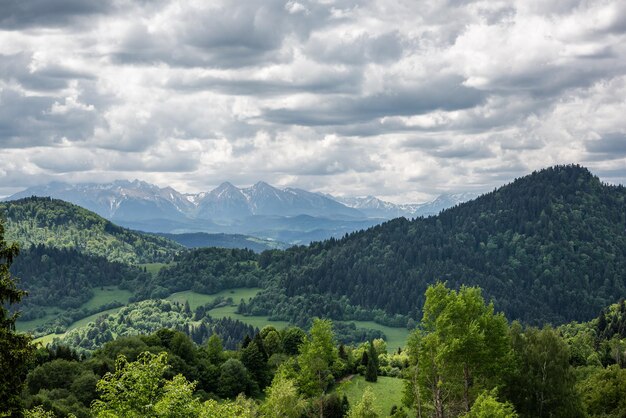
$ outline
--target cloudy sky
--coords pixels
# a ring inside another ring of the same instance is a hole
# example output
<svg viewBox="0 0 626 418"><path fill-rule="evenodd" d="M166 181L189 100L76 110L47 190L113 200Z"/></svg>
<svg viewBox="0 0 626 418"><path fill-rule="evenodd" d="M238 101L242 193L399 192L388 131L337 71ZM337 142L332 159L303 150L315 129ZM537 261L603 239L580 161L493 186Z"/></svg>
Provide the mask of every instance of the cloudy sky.
<svg viewBox="0 0 626 418"><path fill-rule="evenodd" d="M241 186L261 181L344 195L375 195L397 202L422 201L442 192L484 191L540 168L559 163L582 163L609 183L626 183L626 3L622 0L530 0L506 1L268 0L224 1L112 0L3 0L0 12L0 196L52 180L75 182L138 178L185 192L208 190L225 180Z"/></svg>

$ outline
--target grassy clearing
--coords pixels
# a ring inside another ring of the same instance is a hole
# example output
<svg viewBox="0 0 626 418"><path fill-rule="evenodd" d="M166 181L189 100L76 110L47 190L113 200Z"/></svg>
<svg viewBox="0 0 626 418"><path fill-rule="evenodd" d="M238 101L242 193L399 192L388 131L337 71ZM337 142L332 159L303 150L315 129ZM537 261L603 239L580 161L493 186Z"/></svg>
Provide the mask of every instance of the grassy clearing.
<svg viewBox="0 0 626 418"><path fill-rule="evenodd" d="M91 299L82 305L81 308L94 309L115 301L125 304L127 304L132 295L131 291L120 289L116 286L105 286L105 287L93 289L94 295Z"/></svg>
<svg viewBox="0 0 626 418"><path fill-rule="evenodd" d="M360 401L364 391L367 386L371 387L376 399L376 404L382 416L388 416L393 405L400 407L402 404L402 393L404 386L403 379L379 376L376 383L366 382L363 376L356 376L348 381L340 384L336 391L341 397L345 393L351 406L353 406Z"/></svg>
<svg viewBox="0 0 626 418"><path fill-rule="evenodd" d="M174 265L176 263L144 263L142 264L138 264L138 266L142 268L146 268L147 272L151 273L155 277L158 273L163 267L170 266Z"/></svg>
<svg viewBox="0 0 626 418"><path fill-rule="evenodd" d="M36 328L55 318L61 311L61 309L54 307L50 307L45 310L46 315L40 318L35 319L26 321L16 321L16 330L20 332L25 332Z"/></svg>
<svg viewBox="0 0 626 418"><path fill-rule="evenodd" d="M105 287L93 289L94 296L89 300L80 306L80 309L87 309L92 310L112 302L117 301L124 304L128 304L129 299L132 295L132 292L120 289L116 286L105 286ZM64 311L57 307L46 308L46 315L43 317L28 321L18 321L16 324L16 330L23 332L36 329L39 326L54 319L58 315ZM92 315L86 318L91 318L95 316ZM71 327L75 327L73 323Z"/></svg>
<svg viewBox="0 0 626 418"><path fill-rule="evenodd" d="M191 291L176 292L165 299L169 299L167 300L183 303L188 300L191 309L195 310L197 307L213 301L218 297L221 296L225 298L232 298L233 301L237 306L242 298L247 301L258 293L262 289L258 288L238 288L234 289L227 289L211 295L203 294Z"/></svg>
<svg viewBox="0 0 626 418"><path fill-rule="evenodd" d="M246 316L236 313L237 306L224 306L209 311L210 316L217 319L228 317L239 320L254 327L258 327L260 329L267 325L271 325L278 329L288 328L289 324L287 321L270 321L267 316Z"/></svg>
<svg viewBox="0 0 626 418"><path fill-rule="evenodd" d="M380 330L386 335L387 339L387 347L389 352L396 351L398 347L405 347L408 339L409 331L405 328L399 328L386 326L378 324L372 321L347 321L350 322L354 322L356 326L369 329Z"/></svg>
<svg viewBox="0 0 626 418"><path fill-rule="evenodd" d="M43 347L47 346L48 344L52 343L53 339L58 337L59 338L63 337L66 334L50 334L43 336L33 340L33 343L38 344L36 343L41 343Z"/></svg>
<svg viewBox="0 0 626 418"><path fill-rule="evenodd" d="M73 329L87 325L89 322L93 322L100 316L107 314L111 314L116 312L120 310L122 307L117 307L119 308L115 308L99 312L81 319L73 323L68 327L68 331Z"/></svg>

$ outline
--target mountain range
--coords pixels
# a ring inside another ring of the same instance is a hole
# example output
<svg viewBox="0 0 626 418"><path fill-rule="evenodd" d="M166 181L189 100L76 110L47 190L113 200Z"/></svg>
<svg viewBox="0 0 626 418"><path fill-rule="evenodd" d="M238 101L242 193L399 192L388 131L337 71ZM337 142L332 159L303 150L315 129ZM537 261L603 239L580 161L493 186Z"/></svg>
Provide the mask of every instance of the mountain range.
<svg viewBox="0 0 626 418"><path fill-rule="evenodd" d="M276 188L264 182L259 182L250 187L240 188L228 182L223 183L211 191L194 194L183 194L170 187L161 187L141 181L118 180L107 184L91 183L72 184L57 182L31 187L3 200L14 200L32 196L49 197L60 199L79 205L123 226L144 231L163 233L183 233L198 232L240 234L298 244L333 237L339 237L353 231L366 228L392 218L403 216L408 218L433 215L444 209L473 198L472 193L443 195L428 203L399 205L383 201L372 196L361 198L342 198L295 188Z"/></svg>

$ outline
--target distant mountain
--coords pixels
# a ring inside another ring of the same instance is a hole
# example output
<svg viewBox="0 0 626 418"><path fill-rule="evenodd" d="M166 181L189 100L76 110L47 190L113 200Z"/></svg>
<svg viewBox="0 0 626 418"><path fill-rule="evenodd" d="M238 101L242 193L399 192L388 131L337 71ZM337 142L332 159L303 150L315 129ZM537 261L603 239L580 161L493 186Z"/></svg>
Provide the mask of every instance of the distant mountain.
<svg viewBox="0 0 626 418"><path fill-rule="evenodd" d="M264 182L259 182L248 188L238 188L227 182L222 184L201 198L192 200L197 201L198 208L195 214L197 218L216 220L229 220L251 216L290 216L307 215L317 217L346 218L363 218L364 214L353 208L348 207L326 196L294 188L278 189Z"/></svg>
<svg viewBox="0 0 626 418"><path fill-rule="evenodd" d="M370 218L376 218L391 219L399 217L415 218L415 217L436 215L443 210L475 198L478 195L474 193L459 193L457 194L442 194L432 201L424 203L414 204L395 204L381 200L373 196L359 197L335 197L334 199L347 206L358 210L366 215Z"/></svg>
<svg viewBox="0 0 626 418"><path fill-rule="evenodd" d="M144 221L154 219L179 220L194 208L194 204L185 196L170 187L163 188L138 180L133 181L119 180L112 183L104 184L93 183L73 184L53 182L43 186L35 186L10 196L7 200L14 200L31 196L50 197L67 201L88 209L110 220L117 221Z"/></svg>
<svg viewBox="0 0 626 418"><path fill-rule="evenodd" d="M41 244L55 248L72 248L87 254L105 257L110 261L133 263L162 262L172 260L175 254L182 249L180 245L167 239L126 229L116 225L93 212L76 205L61 200L42 197L31 197L7 202L0 202L0 218L5 219L5 239L10 242L17 241L23 248Z"/></svg>
<svg viewBox="0 0 626 418"><path fill-rule="evenodd" d="M9 201L32 196L50 197L67 201L83 207L117 224L133 229L156 233L189 233L202 232L214 234L241 234L293 244L304 244L332 237L340 237L348 233L375 225L387 219L403 216L408 218L433 215L445 208L469 199L471 195L443 195L432 202L421 204L398 205L383 201L371 196L366 198L340 198L295 188L276 188L264 182L259 182L248 188L239 188L227 182L210 191L196 194L182 194L170 187L161 187L137 180L131 181L120 180L106 184L88 183L74 184L55 182L42 186L31 187L4 200Z"/></svg>

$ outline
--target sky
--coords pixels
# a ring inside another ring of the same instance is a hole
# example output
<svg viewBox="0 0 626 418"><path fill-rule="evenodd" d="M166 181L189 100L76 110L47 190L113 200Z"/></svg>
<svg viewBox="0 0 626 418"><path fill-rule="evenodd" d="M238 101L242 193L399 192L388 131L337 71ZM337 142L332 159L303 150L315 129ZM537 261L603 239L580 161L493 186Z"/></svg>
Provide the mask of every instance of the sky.
<svg viewBox="0 0 626 418"><path fill-rule="evenodd" d="M120 179L139 179L185 192L208 191L225 180L242 187L262 180L277 186L294 187L346 196L374 195L397 203L425 201L442 192L484 192L543 167L579 162L608 183L626 183L626 3L622 0L521 0L517 1L323 0L170 1L166 0L2 0L0 15L0 196L52 181L105 182Z"/></svg>

